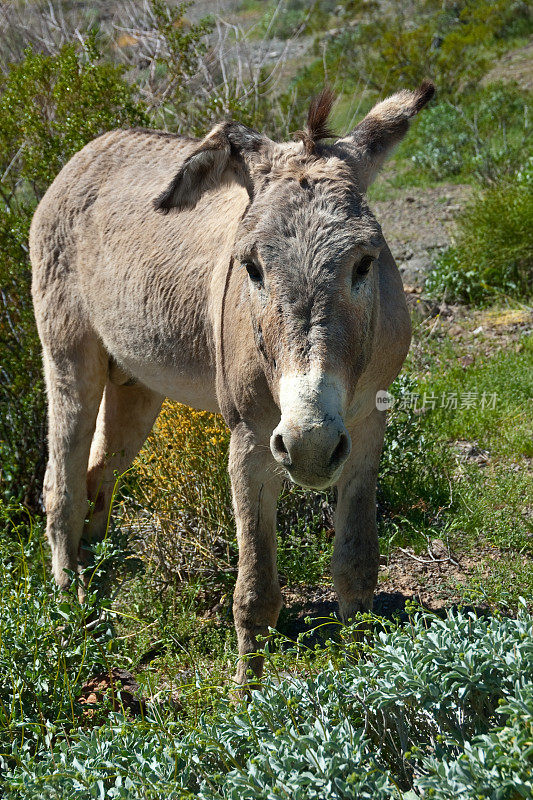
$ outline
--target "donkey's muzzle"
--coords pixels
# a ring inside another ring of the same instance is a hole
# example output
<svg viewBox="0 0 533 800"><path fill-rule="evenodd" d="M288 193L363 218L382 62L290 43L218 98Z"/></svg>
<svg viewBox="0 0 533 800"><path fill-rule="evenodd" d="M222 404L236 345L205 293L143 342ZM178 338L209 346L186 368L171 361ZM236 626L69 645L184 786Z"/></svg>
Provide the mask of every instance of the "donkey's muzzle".
<svg viewBox="0 0 533 800"><path fill-rule="evenodd" d="M326 488L337 481L351 450L351 439L340 418L304 427L285 423L283 419L274 431L270 441L271 451L276 461L285 468L294 482L307 488L321 489Z"/></svg>

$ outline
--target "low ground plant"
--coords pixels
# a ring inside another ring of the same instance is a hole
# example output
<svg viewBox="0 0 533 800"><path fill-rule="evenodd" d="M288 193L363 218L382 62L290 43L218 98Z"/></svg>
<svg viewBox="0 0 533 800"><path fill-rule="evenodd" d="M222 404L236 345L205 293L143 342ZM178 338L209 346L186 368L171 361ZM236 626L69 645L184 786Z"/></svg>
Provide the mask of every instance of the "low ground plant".
<svg viewBox="0 0 533 800"><path fill-rule="evenodd" d="M406 371L400 375L389 389L394 401L387 415L387 425L378 478L378 522L384 550L409 543L417 548L427 543L427 535L441 511L446 506L450 511L449 476L451 469L450 454L444 442L438 437L426 418L426 409L424 405L424 391L418 380Z"/></svg>
<svg viewBox="0 0 533 800"><path fill-rule="evenodd" d="M63 735L83 724L83 707L79 702L81 686L92 673L108 669L114 646L110 614L111 601L102 591L103 578L109 567L125 558L124 542L110 539L96 546L94 564L90 571L90 583L84 604L78 602L76 579L70 592L64 592L58 588L52 578L44 545L42 525L18 506L0 503L0 549L2 553L0 589L0 748L3 754L11 753L16 760L38 750L44 745L53 731L61 731Z"/></svg>
<svg viewBox="0 0 533 800"><path fill-rule="evenodd" d="M278 679L268 678L249 704L233 705L223 687L215 697L205 676L196 675L196 692L207 691L208 702L198 719L187 718L165 703L161 693L146 697L146 711L142 719L111 712L103 725L96 715L64 728L45 705L38 723L46 735L27 744L19 740L2 752L2 789L6 798L59 798L75 791L77 797L170 798L200 797L209 800L287 796L298 798L411 798L411 787L443 799L449 787L468 800L476 800L483 787L493 787L501 798L527 797L532 787L530 751L533 646L531 618L521 604L517 617L478 617L470 612L449 612L444 619L412 610L407 626L380 625L365 645L357 644L350 628L341 628L340 638L329 643L323 652L305 656L306 676L298 673L299 652L308 649L305 639L267 659ZM45 660L38 680L45 682L49 667ZM20 700L20 687L15 685L15 706ZM483 757L483 748L490 744L490 752ZM35 594L37 608L43 595ZM87 654L78 652L79 664Z"/></svg>

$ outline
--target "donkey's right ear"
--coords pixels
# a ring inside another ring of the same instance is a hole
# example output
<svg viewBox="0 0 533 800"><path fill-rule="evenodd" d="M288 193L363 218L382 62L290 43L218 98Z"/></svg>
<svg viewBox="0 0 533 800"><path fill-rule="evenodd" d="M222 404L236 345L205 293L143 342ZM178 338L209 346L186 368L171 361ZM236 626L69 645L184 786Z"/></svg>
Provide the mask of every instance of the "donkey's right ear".
<svg viewBox="0 0 533 800"><path fill-rule="evenodd" d="M233 122L225 122L216 126L185 161L169 185L153 202L154 209L166 214L173 208L180 210L194 207L204 193L225 183L237 182L244 186L252 198L253 192L253 183L250 172L250 165L260 150L269 144L270 140L263 135L239 123Z"/></svg>

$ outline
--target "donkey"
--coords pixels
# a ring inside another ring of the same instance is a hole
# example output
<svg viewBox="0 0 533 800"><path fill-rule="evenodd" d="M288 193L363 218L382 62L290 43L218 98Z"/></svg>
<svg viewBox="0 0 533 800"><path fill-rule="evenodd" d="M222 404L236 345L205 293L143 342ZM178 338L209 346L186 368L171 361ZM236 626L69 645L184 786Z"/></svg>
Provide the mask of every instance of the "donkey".
<svg viewBox="0 0 533 800"><path fill-rule="evenodd" d="M425 81L417 91L402 91L377 104L349 135L334 141L326 121L334 99L327 89L310 106L306 128L295 142L278 143L234 120L218 124L202 141L154 130L117 130L100 136L77 153L54 180L35 212L30 233L34 309L42 345L49 411L49 460L43 484L55 581L64 587L83 559L82 541L105 534L115 473L125 471L143 446L166 396L202 410L221 413L231 431L229 466L239 549L239 565L233 607L240 657L236 680L245 683L248 666L259 679L264 665L257 640L276 624L282 602L276 567L276 503L284 478L309 489L338 488L332 573L343 620L371 607L378 571L379 553L375 514L375 491L386 416L376 405L376 393L387 388L399 372L410 346L411 328L399 272L364 195L385 158L407 132L409 120L430 101L435 87Z"/></svg>

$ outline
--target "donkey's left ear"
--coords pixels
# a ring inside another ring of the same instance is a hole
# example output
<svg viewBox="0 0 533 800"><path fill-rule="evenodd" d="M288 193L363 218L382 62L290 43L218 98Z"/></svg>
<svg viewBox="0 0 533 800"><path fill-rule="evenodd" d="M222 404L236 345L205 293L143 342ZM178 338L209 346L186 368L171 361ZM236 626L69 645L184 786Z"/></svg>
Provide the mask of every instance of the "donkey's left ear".
<svg viewBox="0 0 533 800"><path fill-rule="evenodd" d="M379 169L392 150L403 138L408 131L410 120L428 103L435 93L435 86L429 81L424 81L417 91L403 90L378 103L350 134L336 143L347 150L352 158L356 158L356 168L361 191L365 191L373 181Z"/></svg>
<svg viewBox="0 0 533 800"><path fill-rule="evenodd" d="M204 193L225 183L238 182L246 188L251 197L253 193L253 183L250 170L251 163L261 149L268 145L270 141L267 137L239 123L233 122L225 122L216 126L186 159L169 185L153 202L154 209L167 214L172 208L178 209L193 208Z"/></svg>

